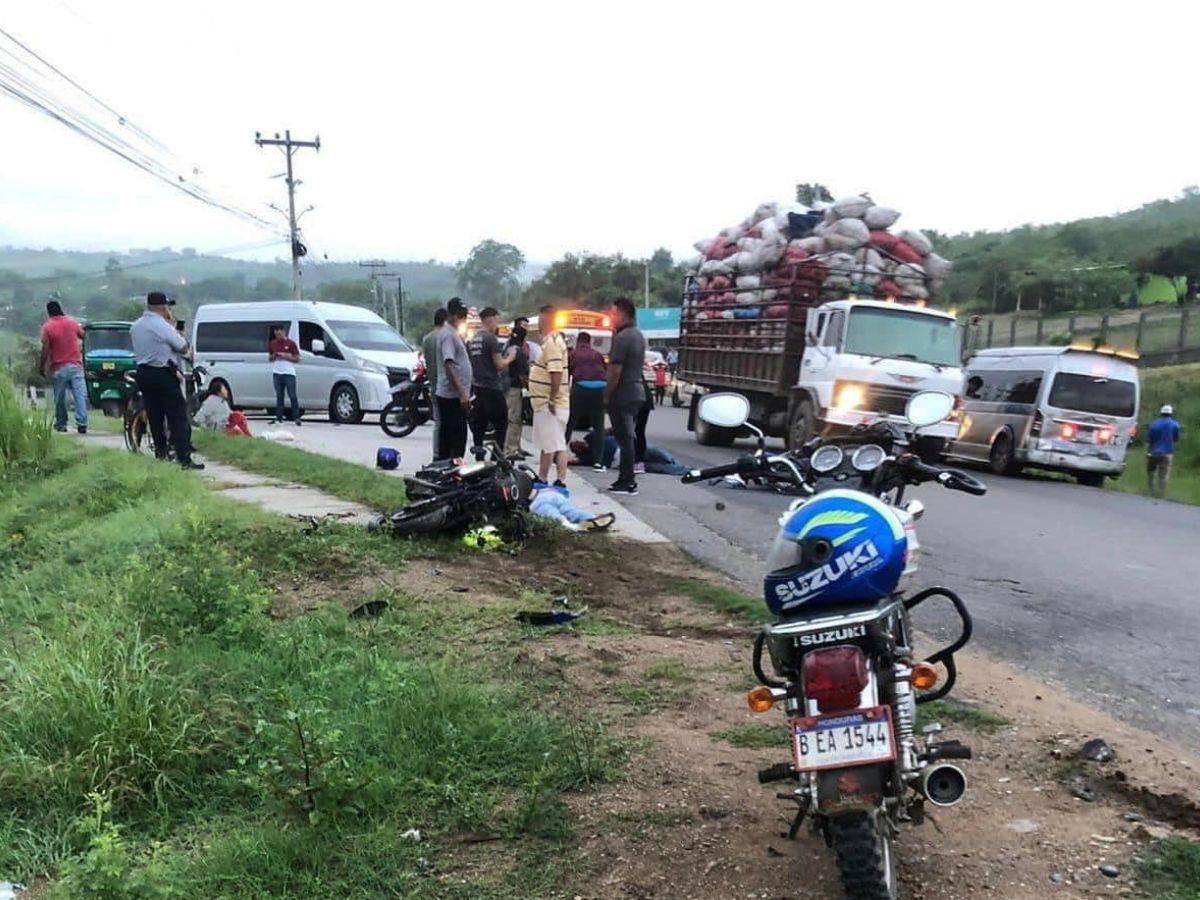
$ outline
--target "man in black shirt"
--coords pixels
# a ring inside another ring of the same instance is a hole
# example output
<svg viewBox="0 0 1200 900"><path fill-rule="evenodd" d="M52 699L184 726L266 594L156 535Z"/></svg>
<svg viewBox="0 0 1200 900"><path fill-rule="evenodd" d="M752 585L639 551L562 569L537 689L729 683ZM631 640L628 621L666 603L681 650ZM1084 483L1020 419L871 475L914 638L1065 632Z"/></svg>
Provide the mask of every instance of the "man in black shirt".
<svg viewBox="0 0 1200 900"><path fill-rule="evenodd" d="M475 399L471 427L474 447L482 447L487 431L491 428L495 433L494 440L500 447L504 448L508 422L508 409L501 376L509 367L516 353L515 349L504 350L496 333L498 326L498 310L488 306L480 312L481 326L467 344L472 368L472 387Z"/></svg>
<svg viewBox="0 0 1200 900"><path fill-rule="evenodd" d="M638 491L634 473L634 467L639 416L647 403L647 390L643 378L643 368L646 345L645 338L635 325L636 309L630 299L623 297L614 301L612 313L615 329L612 341L604 398L614 434L619 446L619 477L608 490L617 493L636 495Z"/></svg>
<svg viewBox="0 0 1200 900"><path fill-rule="evenodd" d="M512 348L515 353L507 371L507 383L505 394L507 405L507 429L504 447L505 454L509 456L527 456L521 446L521 441L524 424L524 390L528 385L529 369L528 348L526 344L528 319L522 317L515 320L505 351Z"/></svg>

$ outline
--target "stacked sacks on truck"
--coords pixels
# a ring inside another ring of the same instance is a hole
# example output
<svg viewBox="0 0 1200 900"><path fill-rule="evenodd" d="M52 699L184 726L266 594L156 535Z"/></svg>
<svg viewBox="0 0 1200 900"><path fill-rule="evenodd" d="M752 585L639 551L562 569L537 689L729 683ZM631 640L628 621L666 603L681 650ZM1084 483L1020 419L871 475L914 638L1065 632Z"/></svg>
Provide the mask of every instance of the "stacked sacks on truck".
<svg viewBox="0 0 1200 900"><path fill-rule="evenodd" d="M735 301L741 310L720 309L725 318L781 318L787 315L787 303L800 299L812 302L847 295L871 296L908 302L924 301L937 294L949 271L950 263L933 252L932 242L923 232L907 229L896 233L891 230L902 216L898 210L876 204L866 195L851 195L811 209L802 206L784 207L774 203L760 203L746 220L694 245L702 254L697 273L710 278L724 276L735 279ZM758 284L745 280L758 276Z"/></svg>

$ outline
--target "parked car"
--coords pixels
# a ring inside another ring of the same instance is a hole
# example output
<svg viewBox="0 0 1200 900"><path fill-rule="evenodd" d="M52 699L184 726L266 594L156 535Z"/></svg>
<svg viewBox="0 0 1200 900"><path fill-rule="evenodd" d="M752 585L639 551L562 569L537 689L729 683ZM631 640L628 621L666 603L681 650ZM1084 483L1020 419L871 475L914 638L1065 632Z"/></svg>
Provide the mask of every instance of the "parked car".
<svg viewBox="0 0 1200 900"><path fill-rule="evenodd" d="M365 412L380 412L392 400L392 387L408 379L419 358L416 350L381 317L362 307L322 302L272 301L202 305L196 312L192 336L196 362L207 367L212 382L224 382L236 407L274 409L275 397L267 345L273 326L283 325L300 349L300 360L296 365L298 401L304 409L327 409L331 421L348 424L361 421Z"/></svg>
<svg viewBox="0 0 1200 900"><path fill-rule="evenodd" d="M1074 347L1027 347L987 349L977 354L966 364L964 402L958 437L951 445L947 455L987 463L996 474L1013 474L1027 466L1071 473L1083 484L1099 486L1105 477L1119 476L1124 469L1127 450L1136 429L1140 388L1137 368L1130 357L1115 350Z"/></svg>

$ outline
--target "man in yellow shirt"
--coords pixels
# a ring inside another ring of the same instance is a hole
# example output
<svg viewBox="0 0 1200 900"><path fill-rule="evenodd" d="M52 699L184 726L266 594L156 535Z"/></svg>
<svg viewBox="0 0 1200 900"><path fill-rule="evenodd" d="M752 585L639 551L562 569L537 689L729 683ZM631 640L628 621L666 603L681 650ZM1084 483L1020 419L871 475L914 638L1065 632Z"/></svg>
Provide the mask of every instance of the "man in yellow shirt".
<svg viewBox="0 0 1200 900"><path fill-rule="evenodd" d="M529 387L533 412L533 442L539 454L538 478L542 483L547 482L552 462L557 467L557 479L552 486L564 488L569 458L565 432L569 419L569 396L567 388L567 349L565 340L559 331L554 328L554 307L547 305L540 308L538 321L540 353L530 364Z"/></svg>

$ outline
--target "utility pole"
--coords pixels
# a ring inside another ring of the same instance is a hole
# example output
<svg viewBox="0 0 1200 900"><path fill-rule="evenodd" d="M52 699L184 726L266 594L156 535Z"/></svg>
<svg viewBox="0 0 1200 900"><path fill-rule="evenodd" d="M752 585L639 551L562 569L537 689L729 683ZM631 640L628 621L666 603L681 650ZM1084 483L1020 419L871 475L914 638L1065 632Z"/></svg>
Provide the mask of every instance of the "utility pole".
<svg viewBox="0 0 1200 900"><path fill-rule="evenodd" d="M403 337L404 329L404 319L403 296L402 276L397 273L397 301L396 306L397 330Z"/></svg>
<svg viewBox="0 0 1200 900"><path fill-rule="evenodd" d="M650 306L650 267L649 260L647 260L644 265L644 307L648 309Z"/></svg>
<svg viewBox="0 0 1200 900"><path fill-rule="evenodd" d="M297 225L298 220L295 209L295 187L299 182L295 181L293 171L293 154L296 149L309 148L320 151L320 140L319 136L312 141L293 141L290 136L290 130L286 130L283 139L276 133L274 139L264 139L258 131L255 139L257 146L279 146L284 148L286 159L286 183L288 191L288 217L291 248L293 291L293 299L301 300L300 269L300 258L307 254L307 248L299 241Z"/></svg>
<svg viewBox="0 0 1200 900"><path fill-rule="evenodd" d="M377 259L358 262L359 267L370 269L369 279L371 283L372 295L375 307L374 311L386 319L384 306L379 291L378 278L381 274L380 270L385 269L387 265L386 261Z"/></svg>

